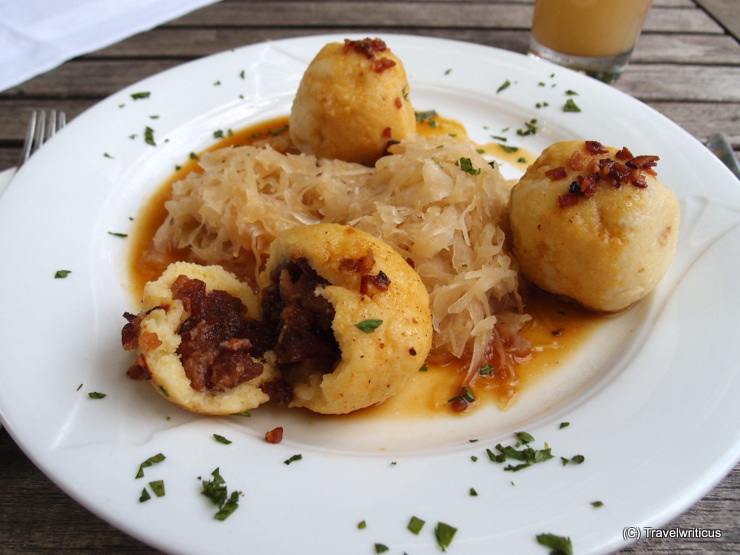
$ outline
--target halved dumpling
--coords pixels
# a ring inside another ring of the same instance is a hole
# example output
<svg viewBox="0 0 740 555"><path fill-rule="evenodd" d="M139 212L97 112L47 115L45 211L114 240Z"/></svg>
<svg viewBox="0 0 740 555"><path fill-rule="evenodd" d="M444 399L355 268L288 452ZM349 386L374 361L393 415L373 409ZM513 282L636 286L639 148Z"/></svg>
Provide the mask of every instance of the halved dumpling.
<svg viewBox="0 0 740 555"><path fill-rule="evenodd" d="M382 402L398 392L423 365L431 346L432 324L427 291L416 271L391 247L368 233L337 224L320 224L293 228L279 235L271 245L267 266L260 279L263 292L262 306L265 320L275 324L278 336L274 351L284 380L292 386L292 399L288 406L307 408L323 414L343 414Z"/></svg>
<svg viewBox="0 0 740 555"><path fill-rule="evenodd" d="M124 315L129 321L123 328L122 337L124 349L137 351L136 363L127 372L133 379L147 379L163 397L189 411L213 415L225 415L246 412L269 400L269 396L261 387L279 378L270 349L274 338L270 329L259 321L260 309L258 300L250 288L220 266L202 266L181 261L170 265L159 279L145 285L141 312L137 315L129 314Z"/></svg>

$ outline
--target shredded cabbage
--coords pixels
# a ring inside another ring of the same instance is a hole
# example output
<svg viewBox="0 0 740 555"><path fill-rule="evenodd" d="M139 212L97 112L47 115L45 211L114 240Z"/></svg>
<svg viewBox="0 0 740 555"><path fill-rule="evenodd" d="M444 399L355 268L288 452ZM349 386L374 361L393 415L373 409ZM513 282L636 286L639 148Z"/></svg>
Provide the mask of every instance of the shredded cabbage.
<svg viewBox="0 0 740 555"><path fill-rule="evenodd" d="M168 216L153 238L156 251L188 251L190 260L206 264L222 264L254 282L260 272L269 243L282 231L297 225L325 222L345 223L369 232L387 242L412 263L429 291L434 329L434 349L468 361L468 384L475 380L479 368L494 355L489 351L507 342L498 337L497 324L505 323L508 337L517 332L529 317L521 315L516 264L506 249L504 228L510 186L496 168L489 164L472 143L439 137L409 139L389 147L390 154L381 158L373 168L335 160L321 160L309 155L280 153L269 147L229 147L202 154L203 173L193 173L173 185L172 198L165 204ZM499 351L498 360L506 360Z"/></svg>

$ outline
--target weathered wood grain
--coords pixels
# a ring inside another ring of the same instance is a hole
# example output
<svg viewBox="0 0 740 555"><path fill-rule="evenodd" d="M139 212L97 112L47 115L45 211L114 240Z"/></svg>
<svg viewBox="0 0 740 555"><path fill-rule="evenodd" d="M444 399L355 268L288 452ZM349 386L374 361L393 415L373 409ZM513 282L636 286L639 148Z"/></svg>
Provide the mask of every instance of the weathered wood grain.
<svg viewBox="0 0 740 555"><path fill-rule="evenodd" d="M167 26L243 26L288 28L297 26L308 27L325 25L329 18L334 27L375 27L379 28L396 27L421 27L507 29L529 29L532 15L532 6L528 4L512 3L494 3L490 4L449 2L427 5L417 2L352 2L336 1L314 2L284 1L255 2L220 2L199 10L196 14L188 14L171 22ZM645 31L712 33L723 34L723 28L700 9L655 6L649 13L645 26Z"/></svg>

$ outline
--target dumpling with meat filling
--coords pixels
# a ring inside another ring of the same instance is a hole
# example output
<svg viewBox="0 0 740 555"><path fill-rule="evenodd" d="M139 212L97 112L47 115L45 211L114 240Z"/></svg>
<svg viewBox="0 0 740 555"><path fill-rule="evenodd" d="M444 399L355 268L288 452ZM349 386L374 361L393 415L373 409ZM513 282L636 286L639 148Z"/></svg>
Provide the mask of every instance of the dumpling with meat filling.
<svg viewBox="0 0 740 555"><path fill-rule="evenodd" d="M679 205L674 193L657 179L656 166L659 157L648 155L634 156L628 149L607 147L596 141L563 141L547 147L512 190L510 201L510 216L514 253L525 276L538 286L553 293L570 297L585 307L596 311L611 312L625 309L651 292L666 273L673 259L679 230Z"/></svg>
<svg viewBox="0 0 740 555"><path fill-rule="evenodd" d="M261 277L264 319L275 323L279 337L274 350L283 378L293 389L289 406L306 408L323 414L343 414L382 402L400 391L407 382L423 365L431 346L432 328L428 294L419 276L406 260L384 242L365 232L337 224L319 224L297 227L282 233L271 245L267 266Z"/></svg>
<svg viewBox="0 0 740 555"><path fill-rule="evenodd" d="M382 39L368 39L338 43L330 43L323 47L306 69L293 103L290 119L290 134L292 142L305 154L313 154L320 158L332 158L372 166L385 152L389 141L396 141L413 136L416 128L415 114L409 99L409 84L403 64L390 50Z"/></svg>
<svg viewBox="0 0 740 555"><path fill-rule="evenodd" d="M124 315L128 321L121 332L125 350L134 350L137 354L136 362L127 373L133 379L148 379L155 390L168 400L192 412L213 415L228 415L250 410L269 400L269 396L260 387L279 378L270 349L274 339L270 328L258 320L260 313L259 301L250 288L220 266L202 266L181 261L170 265L158 280L145 284L141 313Z"/></svg>

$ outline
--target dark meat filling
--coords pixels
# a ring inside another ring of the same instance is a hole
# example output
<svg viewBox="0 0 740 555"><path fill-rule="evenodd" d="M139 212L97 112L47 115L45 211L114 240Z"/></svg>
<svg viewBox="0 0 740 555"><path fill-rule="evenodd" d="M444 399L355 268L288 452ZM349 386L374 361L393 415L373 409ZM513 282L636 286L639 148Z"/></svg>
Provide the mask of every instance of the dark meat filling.
<svg viewBox="0 0 740 555"><path fill-rule="evenodd" d="M270 346L272 339L269 327L248 318L246 309L241 300L223 291L213 291L207 294L205 282L180 275L171 287L174 298L181 300L190 316L181 326L178 332L183 341L177 351L193 389L200 391L226 391L260 375L263 370L262 364L253 361L251 357L261 357ZM131 334L137 331L138 325L136 318L128 317L129 323L124 327L123 340L125 346L132 347L134 342ZM144 367L141 372L129 372L129 377L143 379L151 377Z"/></svg>
<svg viewBox="0 0 740 555"><path fill-rule="evenodd" d="M263 311L265 319L276 327L277 339L274 349L278 362L283 368L298 363L312 371L328 373L333 371L342 357L332 329L335 310L329 301L316 293L316 288L329 284L326 280L320 277L309 265L305 258L297 258L273 272L271 285L263 292Z"/></svg>
<svg viewBox="0 0 740 555"><path fill-rule="evenodd" d="M190 317L182 323L178 332L182 339L177 351L192 387L198 391L227 391L260 375L263 370L262 364L255 361L251 357L259 358L269 349L273 339L269 327L255 320L248 318L247 311L241 300L224 291L214 290L208 293L204 282L181 275L172 284L173 297L182 301Z"/></svg>

